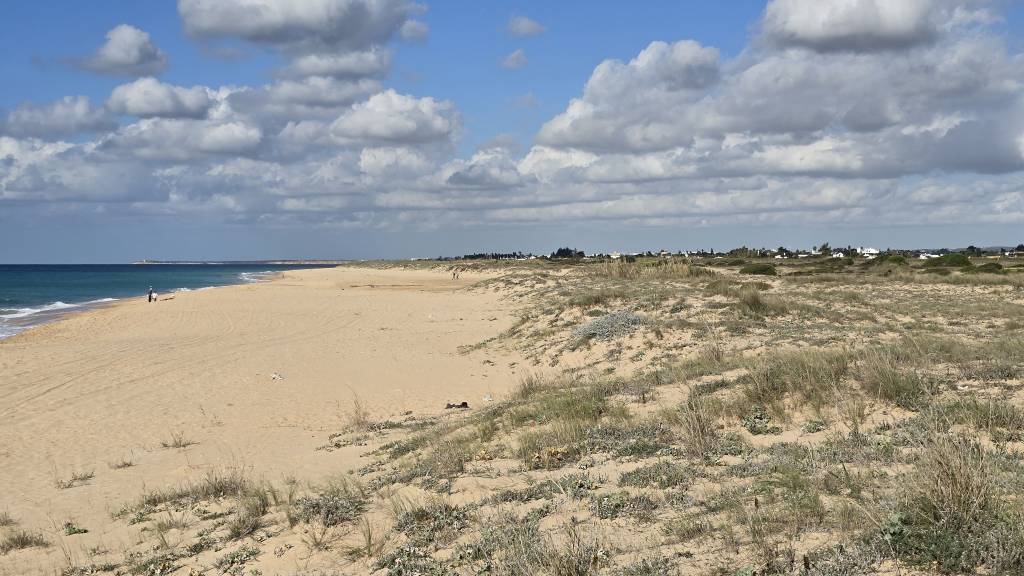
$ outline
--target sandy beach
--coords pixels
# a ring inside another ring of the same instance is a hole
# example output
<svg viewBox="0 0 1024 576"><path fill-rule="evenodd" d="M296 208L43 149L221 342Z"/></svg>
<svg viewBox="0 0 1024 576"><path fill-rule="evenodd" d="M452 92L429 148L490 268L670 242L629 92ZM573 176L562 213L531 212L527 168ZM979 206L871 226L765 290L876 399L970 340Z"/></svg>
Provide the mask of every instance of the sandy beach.
<svg viewBox="0 0 1024 576"><path fill-rule="evenodd" d="M8 511L23 527L41 530L58 540L62 523L71 518L91 531L72 545L67 553L80 557L90 545L115 550L137 543L137 533L111 518L111 512L147 487L173 485L220 467L243 467L259 477L275 480L288 476L311 481L352 468L361 449L352 446L325 456L315 449L350 421L357 404L376 420L443 413L446 402L467 402L474 408L510 389L517 382L520 358L498 352L459 352L459 346L472 345L499 334L512 323L511 307L495 293L464 289L481 277L474 275L455 280L445 270L423 271L340 268L290 271L269 282L179 293L151 305L141 298L73 316L0 342L0 511ZM65 544L48 549L46 566L37 554L0 556L0 574L51 574L63 560ZM90 472L93 476L72 488L58 489L57 483ZM185 450L164 447L177 439L190 444ZM116 463L130 461L134 465L116 470Z"/></svg>

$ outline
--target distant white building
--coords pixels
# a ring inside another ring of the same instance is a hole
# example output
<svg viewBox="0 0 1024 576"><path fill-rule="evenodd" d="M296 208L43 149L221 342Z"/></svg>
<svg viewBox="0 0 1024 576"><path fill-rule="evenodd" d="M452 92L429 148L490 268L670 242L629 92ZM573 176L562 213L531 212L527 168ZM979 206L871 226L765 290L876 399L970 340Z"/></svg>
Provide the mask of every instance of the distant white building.
<svg viewBox="0 0 1024 576"><path fill-rule="evenodd" d="M845 256L844 253L836 251L837 252L833 252L831 256L833 258L842 258Z"/></svg>
<svg viewBox="0 0 1024 576"><path fill-rule="evenodd" d="M921 253L918 257L918 259L922 260L926 260L940 257L939 255L928 253Z"/></svg>
<svg viewBox="0 0 1024 576"><path fill-rule="evenodd" d="M877 249L869 247L858 247L856 252L860 255L865 256L876 256L880 254L880 251Z"/></svg>
<svg viewBox="0 0 1024 576"><path fill-rule="evenodd" d="M610 258L613 259L617 259L621 258L622 254L616 251L610 254Z"/></svg>

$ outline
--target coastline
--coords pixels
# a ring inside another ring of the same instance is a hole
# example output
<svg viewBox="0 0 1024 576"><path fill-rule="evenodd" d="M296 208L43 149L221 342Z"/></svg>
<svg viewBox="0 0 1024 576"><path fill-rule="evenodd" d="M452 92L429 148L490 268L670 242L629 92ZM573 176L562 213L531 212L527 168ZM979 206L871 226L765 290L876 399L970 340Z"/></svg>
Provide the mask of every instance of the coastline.
<svg viewBox="0 0 1024 576"><path fill-rule="evenodd" d="M0 341L11 338L41 326L55 322L70 316L109 306L135 298L136 296L104 296L99 298L80 302L66 302L59 300L42 304L9 310L7 314L0 314ZM258 272L240 272L236 283L189 287L176 287L162 297L168 299L179 293L213 289L231 286L252 284L271 280L279 275L282 271L269 270ZM146 298L144 293L137 298ZM297 268L294 270L306 270L306 268Z"/></svg>
<svg viewBox="0 0 1024 576"><path fill-rule="evenodd" d="M257 477L279 480L285 476L312 482L359 467L363 449L354 445L327 453L317 450L361 412L379 421L441 415L447 402L467 401L473 409L507 393L518 381L523 360L515 352L494 350L459 351L499 334L513 324L512 306L493 291L464 290L480 277L453 281L445 271L345 268L287 270L269 281L178 293L154 306L138 298L70 315L0 342L0 484L9 488L0 494L0 506L27 527L46 527L70 518L91 530L73 542L78 557L97 542L114 549L131 544L139 529L114 520L110 513L147 488L178 485L226 467L246 469ZM50 574L37 556L0 557L0 574ZM88 481L67 490L54 486L80 472L94 475ZM46 551L51 567L61 564L61 551ZM181 448L167 447L176 436L187 440ZM131 462L131 467L114 468L117 461Z"/></svg>

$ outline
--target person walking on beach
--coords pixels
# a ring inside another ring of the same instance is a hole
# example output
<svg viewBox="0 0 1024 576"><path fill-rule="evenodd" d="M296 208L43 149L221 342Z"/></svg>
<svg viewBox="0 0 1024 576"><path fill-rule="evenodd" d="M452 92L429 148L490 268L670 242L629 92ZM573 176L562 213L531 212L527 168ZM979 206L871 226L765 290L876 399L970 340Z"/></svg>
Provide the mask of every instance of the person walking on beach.
<svg viewBox="0 0 1024 576"><path fill-rule="evenodd" d="M153 302L154 296L154 290L152 286L150 286L148 290L148 302Z"/></svg>

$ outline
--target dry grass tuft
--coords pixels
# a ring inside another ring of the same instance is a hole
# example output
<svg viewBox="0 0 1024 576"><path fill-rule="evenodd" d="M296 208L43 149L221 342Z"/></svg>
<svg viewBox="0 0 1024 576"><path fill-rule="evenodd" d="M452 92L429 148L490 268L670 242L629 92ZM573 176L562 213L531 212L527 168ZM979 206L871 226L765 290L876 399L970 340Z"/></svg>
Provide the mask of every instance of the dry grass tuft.
<svg viewBox="0 0 1024 576"><path fill-rule="evenodd" d="M71 474L69 478L57 478L53 481L57 489L68 489L88 483L95 476L94 471L90 470L91 471L76 471Z"/></svg>
<svg viewBox="0 0 1024 576"><path fill-rule="evenodd" d="M176 449L182 449L196 444L196 442L191 439L186 437L184 431L172 431L170 434L170 439L168 440L161 441L161 447L169 449L173 448Z"/></svg>
<svg viewBox="0 0 1024 576"><path fill-rule="evenodd" d="M48 547L50 544L41 534L22 530L18 530L10 533L0 541L0 554L7 554L13 551L36 547Z"/></svg>
<svg viewBox="0 0 1024 576"><path fill-rule="evenodd" d="M227 534L230 539L238 539L252 535L263 526L263 517L269 511L270 503L270 494L264 487L257 487L248 489L238 496L234 513L226 524Z"/></svg>
<svg viewBox="0 0 1024 576"><path fill-rule="evenodd" d="M126 505L118 512L119 516L137 512L144 513L151 511L160 505L172 503L177 504L194 503L238 496L250 488L251 484L242 471L237 469L227 469L219 471L210 471L200 480L162 489L157 489L146 492L135 501Z"/></svg>
<svg viewBox="0 0 1024 576"><path fill-rule="evenodd" d="M622 259L604 263L596 267L594 271L595 275L604 278L627 280L678 280L698 278L710 278L718 275L712 270L701 266L695 266L685 259L659 259L653 262L628 262Z"/></svg>

